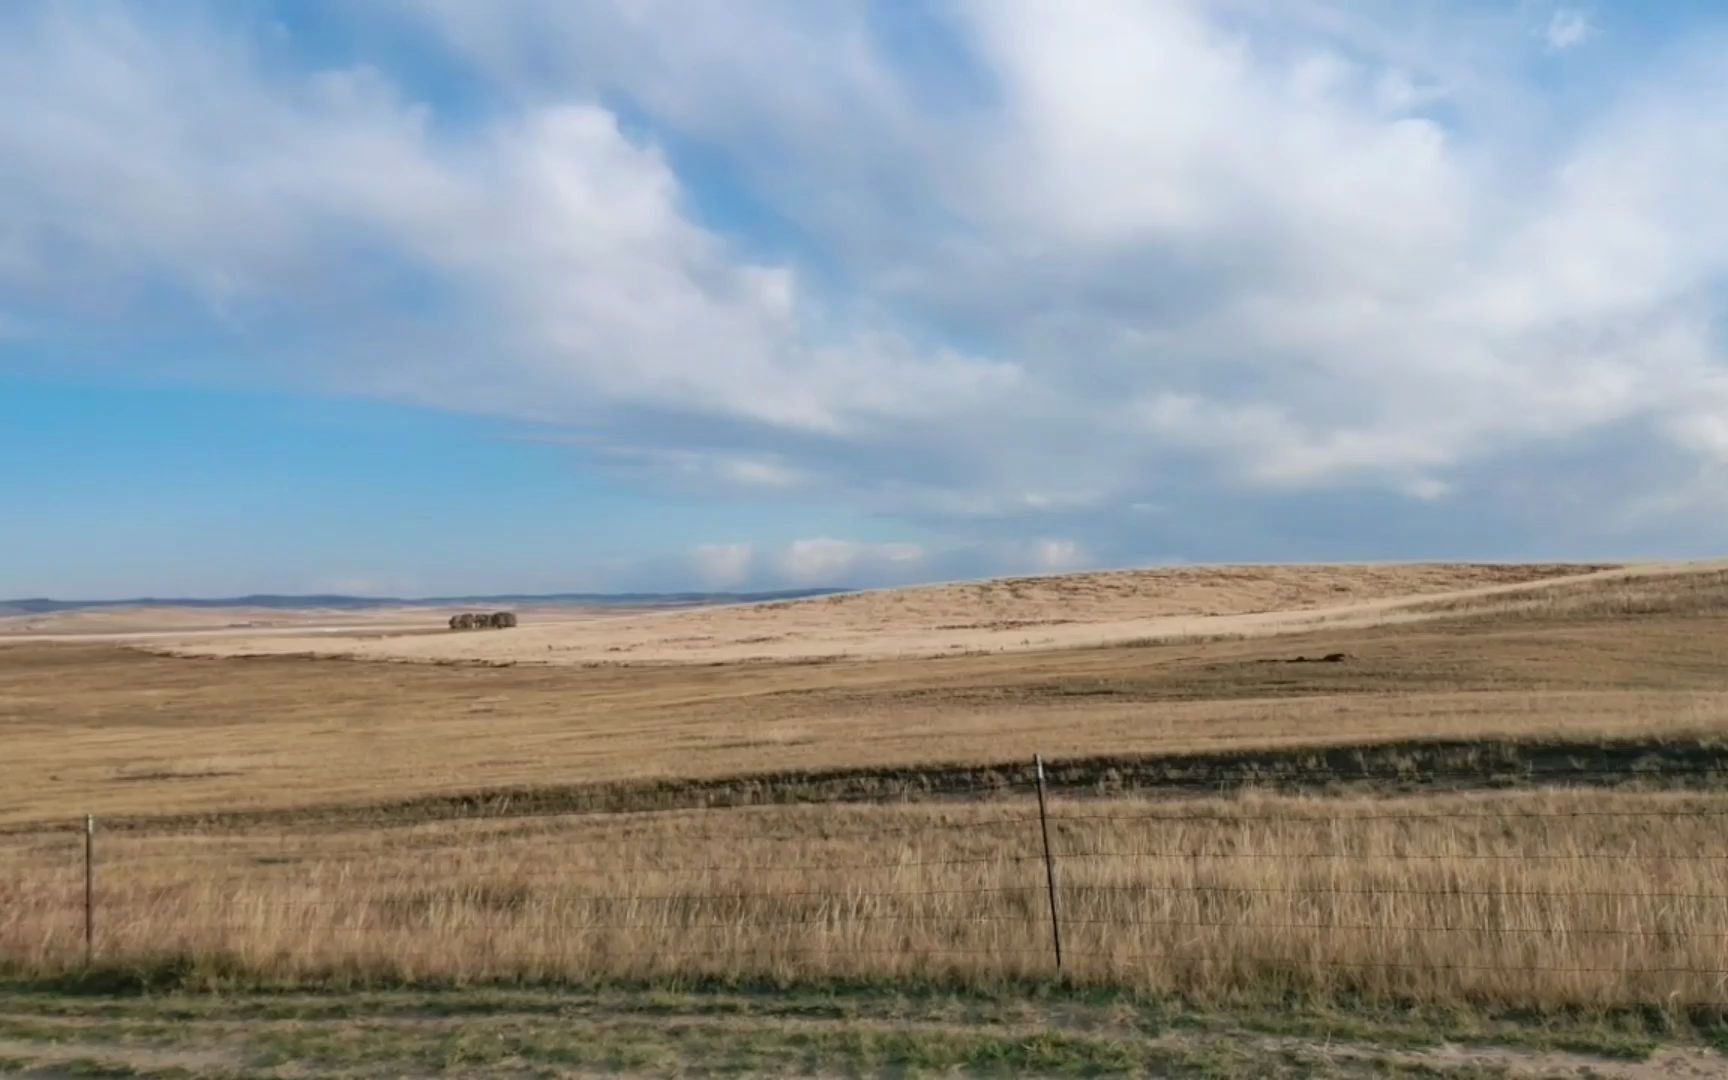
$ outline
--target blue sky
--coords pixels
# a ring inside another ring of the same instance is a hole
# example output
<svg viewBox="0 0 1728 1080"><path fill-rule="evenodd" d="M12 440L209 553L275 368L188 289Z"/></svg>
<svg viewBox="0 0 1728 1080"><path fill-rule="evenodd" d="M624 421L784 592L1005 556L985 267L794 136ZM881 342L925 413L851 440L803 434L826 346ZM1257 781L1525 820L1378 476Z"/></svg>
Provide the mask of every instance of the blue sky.
<svg viewBox="0 0 1728 1080"><path fill-rule="evenodd" d="M337 591L390 594L863 585L1172 561L1698 556L1728 547L1728 369L1722 319L1728 252L1728 16L1712 3L932 0L928 3L642 0L412 0L58 5L21 0L0 12L0 596Z"/></svg>

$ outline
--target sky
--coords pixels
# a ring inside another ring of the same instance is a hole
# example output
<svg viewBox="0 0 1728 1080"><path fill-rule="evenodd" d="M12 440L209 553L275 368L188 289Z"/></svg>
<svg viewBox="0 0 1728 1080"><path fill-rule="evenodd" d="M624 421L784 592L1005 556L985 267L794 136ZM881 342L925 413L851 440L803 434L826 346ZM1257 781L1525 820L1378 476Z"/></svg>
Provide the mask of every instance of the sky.
<svg viewBox="0 0 1728 1080"><path fill-rule="evenodd" d="M867 586L1097 567L1241 561L1698 557L1728 549L1728 68L1728 10L1704 0L1075 0L370 0L171 0L73 5L11 0L0 16L0 595L79 598L333 591L376 595Z"/></svg>

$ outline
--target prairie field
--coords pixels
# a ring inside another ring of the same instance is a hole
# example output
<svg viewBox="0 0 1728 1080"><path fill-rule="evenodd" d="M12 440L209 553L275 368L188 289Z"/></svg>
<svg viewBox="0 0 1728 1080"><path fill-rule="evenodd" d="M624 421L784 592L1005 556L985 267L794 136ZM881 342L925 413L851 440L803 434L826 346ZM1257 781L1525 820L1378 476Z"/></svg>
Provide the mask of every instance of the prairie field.
<svg viewBox="0 0 1728 1080"><path fill-rule="evenodd" d="M929 657L574 666L462 662L390 663L310 656L170 657L119 644L21 641L0 647L0 718L9 752L0 760L0 826L71 818L356 807L496 791L555 801L556 792L624 782L666 786L772 773L876 770L891 780L923 769L1083 757L1221 753L1454 739L1490 745L1548 740L1712 738L1728 731L1728 647L1721 632L1728 609L1728 570L1705 569L1552 580L1548 585L1417 598L1420 613L1368 626L1321 625L1273 635L1133 639L1112 645ZM419 636L406 640L504 641L531 628ZM1294 661L1343 654L1338 663Z"/></svg>
<svg viewBox="0 0 1728 1080"><path fill-rule="evenodd" d="M408 988L568 987L605 995L623 987L795 996L838 986L1073 1001L1092 993L1200 1010L1435 1016L1441 1028L1534 1014L1546 1023L1663 1025L1713 1039L1728 998L1728 571L1700 566L1556 573L1514 567L1384 602L1374 618L1291 599L1304 619L1267 632L1135 637L1109 644L909 656L538 664L288 655L172 655L122 642L14 641L0 649L0 961L8 978L44 984L399 993ZM84 814L95 815L93 887L86 905ZM1031 763L1046 760L1046 843Z"/></svg>
<svg viewBox="0 0 1728 1080"><path fill-rule="evenodd" d="M485 820L400 827L113 833L98 836L100 953L147 967L196 957L207 970L295 979L351 978L363 982L542 980L605 974L616 978L941 979L989 984L1052 977L1057 972L1036 802L1007 788L985 803L879 806L816 805ZM1717 794L1577 792L1397 798L1251 796L1171 802L1129 798L1052 799L1049 811L1066 979L1205 1001L1282 996L1563 1006L1719 1003L1728 963L1728 864L1720 844L1728 799ZM84 962L82 835L72 832L6 838L6 863L24 873L8 883L0 929L6 957L36 972L75 972Z"/></svg>
<svg viewBox="0 0 1728 1080"><path fill-rule="evenodd" d="M1659 564L1357 564L1174 567L993 580L868 591L765 603L615 614L586 611L537 613L512 634L274 633L264 636L235 633L178 640L163 634L156 647L173 654L216 656L302 655L377 660L578 666L916 658L1084 647L1126 642L1277 634L1321 624L1371 625L1404 616L1412 598L1484 599L1534 583L1570 582L1588 588L1672 570ZM422 625L435 629L443 620L429 617Z"/></svg>

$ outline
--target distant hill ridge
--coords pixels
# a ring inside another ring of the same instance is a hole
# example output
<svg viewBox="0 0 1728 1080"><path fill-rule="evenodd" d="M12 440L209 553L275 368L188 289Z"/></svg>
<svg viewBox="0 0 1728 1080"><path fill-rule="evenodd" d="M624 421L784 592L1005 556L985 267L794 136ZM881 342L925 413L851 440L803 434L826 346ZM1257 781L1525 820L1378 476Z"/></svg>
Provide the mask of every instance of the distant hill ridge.
<svg viewBox="0 0 1728 1080"><path fill-rule="evenodd" d="M37 615L89 609L143 607L309 609L364 610L391 607L431 607L547 603L691 605L725 603L748 603L831 595L853 591L845 588L808 589L734 593L728 592L492 594L409 599L331 594L299 595L260 594L226 598L145 598L70 601L41 598L0 600L0 615Z"/></svg>

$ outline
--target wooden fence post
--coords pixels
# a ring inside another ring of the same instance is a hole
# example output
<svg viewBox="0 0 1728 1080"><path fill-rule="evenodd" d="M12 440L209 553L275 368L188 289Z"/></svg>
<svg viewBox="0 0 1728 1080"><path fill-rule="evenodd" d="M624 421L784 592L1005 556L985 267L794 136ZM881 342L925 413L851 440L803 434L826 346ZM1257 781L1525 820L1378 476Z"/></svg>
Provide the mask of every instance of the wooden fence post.
<svg viewBox="0 0 1728 1080"><path fill-rule="evenodd" d="M84 853L85 888L84 893L84 922L85 962L87 968L93 963L94 941L94 887L93 854L94 820L93 815L86 815Z"/></svg>
<svg viewBox="0 0 1728 1080"><path fill-rule="evenodd" d="M1052 922L1052 933L1056 967L1059 974L1063 969L1063 958L1054 867L1049 835L1046 803L1044 770L1041 755L1035 755L1035 767L1038 801L1047 885L1049 909Z"/></svg>

